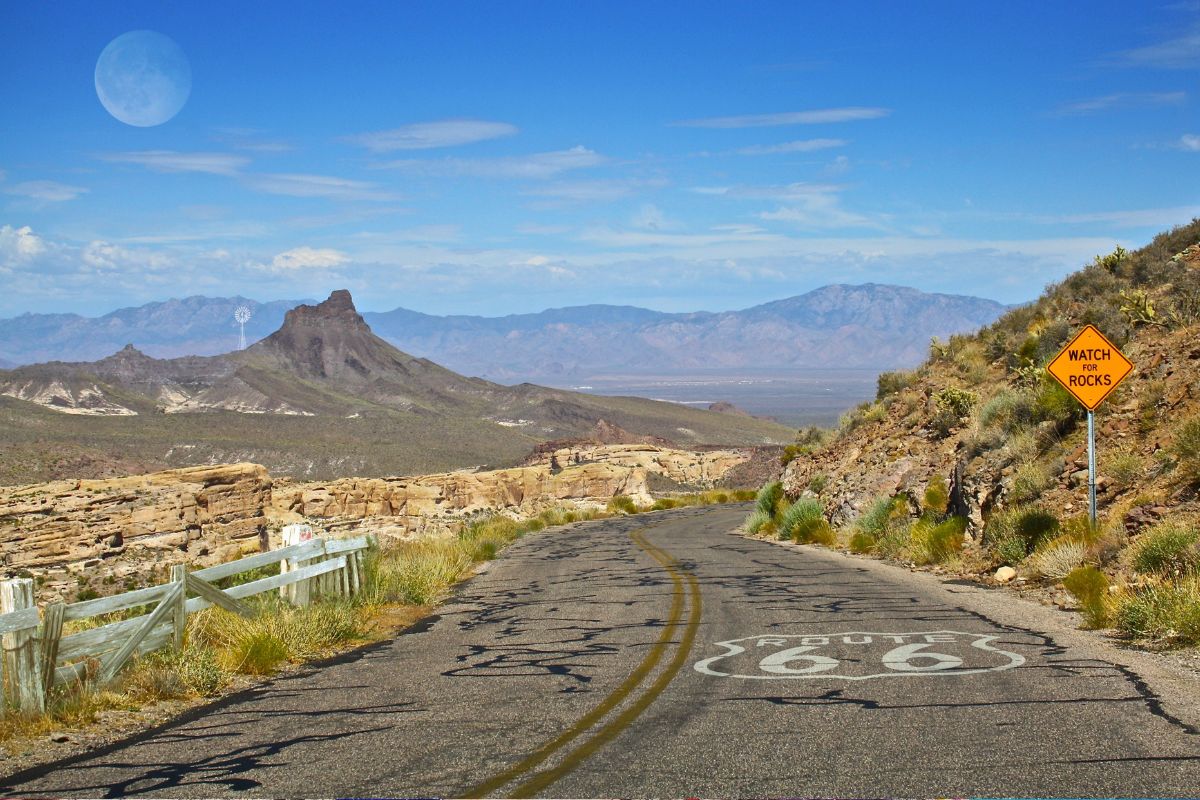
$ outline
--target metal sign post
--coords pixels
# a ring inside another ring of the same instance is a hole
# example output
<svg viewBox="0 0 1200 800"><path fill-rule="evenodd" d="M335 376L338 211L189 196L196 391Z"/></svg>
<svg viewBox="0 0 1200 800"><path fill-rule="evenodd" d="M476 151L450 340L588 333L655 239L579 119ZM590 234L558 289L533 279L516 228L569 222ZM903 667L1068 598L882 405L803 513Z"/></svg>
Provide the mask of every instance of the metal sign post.
<svg viewBox="0 0 1200 800"><path fill-rule="evenodd" d="M1088 437L1088 484L1090 521L1094 527L1097 522L1095 422L1094 411L1101 403L1133 369L1133 364L1094 326L1086 325L1047 366L1047 371L1087 409Z"/></svg>
<svg viewBox="0 0 1200 800"><path fill-rule="evenodd" d="M1096 473L1095 431L1094 420L1094 414L1093 410L1088 410L1087 416L1088 428L1088 473L1089 505L1090 521L1093 528L1097 525Z"/></svg>

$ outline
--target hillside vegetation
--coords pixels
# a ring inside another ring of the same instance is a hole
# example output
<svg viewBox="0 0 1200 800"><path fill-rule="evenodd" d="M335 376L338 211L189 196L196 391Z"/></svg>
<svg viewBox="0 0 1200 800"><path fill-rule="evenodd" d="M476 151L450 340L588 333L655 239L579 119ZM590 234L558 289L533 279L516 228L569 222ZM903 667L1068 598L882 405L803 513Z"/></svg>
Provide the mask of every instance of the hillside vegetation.
<svg viewBox="0 0 1200 800"><path fill-rule="evenodd" d="M880 375L876 400L847 412L836 432L806 431L788 451L780 490L766 488L750 527L806 541L830 540L842 547L917 564L939 563L993 580L1015 580L1052 589L1061 582L1092 627L1114 626L1123 634L1159 644L1200 644L1200 219L1160 235L1138 252L1114 251L1047 289L1037 301L1011 311L976 334L932 341L929 358L917 370ZM1133 361L1136 369L1096 412L1099 525L1089 525L1085 411L1044 369L1076 332L1093 323ZM812 520L812 504L837 532L828 535Z"/></svg>

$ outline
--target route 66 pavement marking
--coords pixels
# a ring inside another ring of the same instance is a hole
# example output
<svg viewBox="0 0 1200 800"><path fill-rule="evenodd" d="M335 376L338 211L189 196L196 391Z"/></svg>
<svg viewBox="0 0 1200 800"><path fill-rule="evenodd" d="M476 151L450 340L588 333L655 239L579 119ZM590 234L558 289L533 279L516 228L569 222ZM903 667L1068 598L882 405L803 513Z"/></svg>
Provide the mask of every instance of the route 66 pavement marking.
<svg viewBox="0 0 1200 800"><path fill-rule="evenodd" d="M975 675L1012 669L1026 663L1023 656L994 645L997 635L942 630L911 632L848 631L824 634L784 635L765 634L717 642L726 652L694 663L694 669L699 673L716 677L756 680L837 679L853 681L894 677L942 677Z"/></svg>

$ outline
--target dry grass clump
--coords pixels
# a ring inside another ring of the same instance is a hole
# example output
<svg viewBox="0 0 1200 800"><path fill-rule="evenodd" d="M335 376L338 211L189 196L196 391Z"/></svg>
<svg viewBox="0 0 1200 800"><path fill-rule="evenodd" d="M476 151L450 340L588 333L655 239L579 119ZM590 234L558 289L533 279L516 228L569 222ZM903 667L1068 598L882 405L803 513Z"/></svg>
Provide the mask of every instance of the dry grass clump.
<svg viewBox="0 0 1200 800"><path fill-rule="evenodd" d="M1191 575L1181 580L1158 583L1138 589L1122 599L1115 613L1115 628L1129 636L1150 640L1160 645L1176 647L1200 644L1200 577Z"/></svg>

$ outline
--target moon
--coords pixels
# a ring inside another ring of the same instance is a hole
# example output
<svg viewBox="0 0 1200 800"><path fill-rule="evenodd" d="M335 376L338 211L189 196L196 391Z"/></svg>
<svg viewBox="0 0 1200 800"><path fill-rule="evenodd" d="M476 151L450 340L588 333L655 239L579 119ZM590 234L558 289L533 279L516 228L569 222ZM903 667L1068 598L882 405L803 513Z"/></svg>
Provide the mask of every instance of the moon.
<svg viewBox="0 0 1200 800"><path fill-rule="evenodd" d="M186 103L191 91L191 69L186 55L172 39L160 33L147 30L138 30L125 33L112 40L100 54L95 70L95 85L98 98L106 110L119 121L135 127L151 127L163 124L175 116Z"/></svg>

